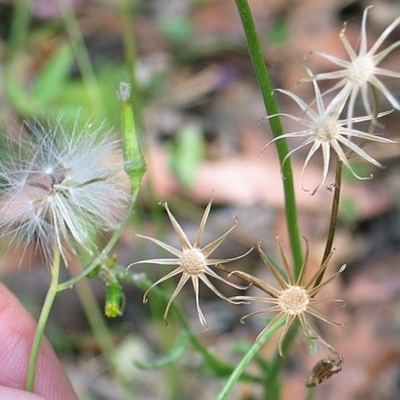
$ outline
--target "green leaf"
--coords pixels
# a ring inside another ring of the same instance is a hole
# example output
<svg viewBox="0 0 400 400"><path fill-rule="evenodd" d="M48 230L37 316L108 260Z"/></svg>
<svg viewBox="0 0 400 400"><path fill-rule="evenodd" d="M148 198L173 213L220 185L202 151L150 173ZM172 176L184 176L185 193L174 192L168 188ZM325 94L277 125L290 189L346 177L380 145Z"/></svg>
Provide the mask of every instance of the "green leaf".
<svg viewBox="0 0 400 400"><path fill-rule="evenodd" d="M26 116L30 116L35 113L36 109L34 103L31 98L20 83L9 71L6 75L5 84L5 89L11 105L22 115Z"/></svg>
<svg viewBox="0 0 400 400"><path fill-rule="evenodd" d="M69 45L64 45L58 50L38 74L30 89L26 88L20 81L19 77L15 75L12 65L8 68L6 75L5 84L6 92L10 99L10 103L15 107L20 114L26 117L30 117L48 110L48 105L54 106L54 100L60 97L64 91L68 80L73 55Z"/></svg>
<svg viewBox="0 0 400 400"><path fill-rule="evenodd" d="M55 98L59 96L68 79L71 66L73 59L73 54L69 45L65 44L58 49L53 56L41 70L37 76L32 89L34 97L38 107L43 107Z"/></svg>

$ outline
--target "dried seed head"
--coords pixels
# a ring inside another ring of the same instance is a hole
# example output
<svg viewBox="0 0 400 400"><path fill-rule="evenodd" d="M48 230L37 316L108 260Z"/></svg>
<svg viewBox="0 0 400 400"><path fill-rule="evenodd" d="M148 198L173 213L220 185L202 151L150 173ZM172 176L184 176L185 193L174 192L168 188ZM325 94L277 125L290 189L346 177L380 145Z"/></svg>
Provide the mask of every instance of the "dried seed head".
<svg viewBox="0 0 400 400"><path fill-rule="evenodd" d="M302 125L304 129L294 132L284 134L271 140L264 148L274 141L286 138L304 138L304 140L300 145L289 152L283 161L283 164L294 153L306 146L311 146L306 157L301 171L300 180L300 185L303 190L308 191L303 184L305 171L311 159L318 150L321 149L323 162L321 179L317 186L312 190L312 195L321 188L327 178L330 165L331 154L336 153L337 158L347 167L356 178L361 179L370 179L372 176L361 177L354 171L349 162L349 158L346 154L346 148L350 153L354 153L370 163L378 167L383 167L380 163L372 157L360 146L355 143L353 139L359 139L363 142L368 141L391 144L395 143L394 141L352 128L352 124L364 121L372 120L375 118L372 114L367 116L351 118L349 125L349 119L339 119L341 113L345 105L349 94L336 96L329 105L325 107L320 89L318 85L317 80L313 80L316 109L307 104L300 98L292 92L285 90L277 90L280 92L292 98L302 110L303 116L299 117L289 114L277 114L290 118ZM377 115L379 117L389 114L386 112ZM312 77L311 71L307 69L308 73Z"/></svg>
<svg viewBox="0 0 400 400"><path fill-rule="evenodd" d="M289 285L287 289L281 291L278 297L278 305L283 312L288 315L296 316L305 312L306 312L310 302L310 297L306 290L299 286L293 285Z"/></svg>
<svg viewBox="0 0 400 400"><path fill-rule="evenodd" d="M211 200L205 210L195 240L192 245L182 228L169 209L167 202L162 203L167 213L175 232L179 239L182 249L175 248L157 239L151 237L140 235L136 236L146 239L156 244L174 255L177 258L167 259L156 259L144 260L133 263L129 266L146 263L152 264L173 265L177 265L176 269L158 280L145 292L143 300L147 302L147 295L151 289L160 283L176 275L182 274L175 290L171 296L166 308L164 315L164 319L167 324L168 312L173 301L180 292L188 280L191 280L194 289L197 312L200 322L203 326L207 325L206 320L201 310L199 302L199 281L201 281L215 294L222 299L232 303L234 302L226 297L213 285L208 276L212 277L227 284L232 287L239 289L245 289L245 287L237 285L221 277L213 271L210 267L240 259L249 253L252 249L240 256L228 259L213 259L209 257L220 245L231 231L237 226L237 220L235 219L234 224L229 230L209 244L203 247L199 247L212 204Z"/></svg>
<svg viewBox="0 0 400 400"><path fill-rule="evenodd" d="M247 282L252 284L264 292L267 296L237 296L230 298L235 301L267 303L272 305L267 308L262 309L259 311L253 312L242 317L242 321L251 316L264 313L271 311L276 311L277 315L271 320L258 336L258 338L262 335L276 322L286 316L286 321L280 337L278 348L280 355L283 356L282 346L284 338L295 319L299 320L305 334L311 339L317 340L335 354L338 354L334 348L319 336L307 319L307 316L312 316L327 323L337 325L341 325L323 316L315 307L319 303L326 300L319 300L315 298L321 289L335 279L345 268L344 265L333 275L328 279L318 284L317 282L327 268L330 257L322 264L317 272L307 281L305 279L305 269L307 261L308 249L308 244L306 241L307 246L305 260L298 278L295 279L293 271L288 264L287 259L284 254L278 236L277 241L286 277L282 276L259 246L260 256L278 281L279 288L274 287L249 274L239 271L235 271L234 275L243 279ZM333 302L338 302L343 303L341 300L334 299Z"/></svg>
<svg viewBox="0 0 400 400"><path fill-rule="evenodd" d="M325 382L333 375L340 372L342 369L343 363L343 359L339 354L338 357L334 359L330 358L331 357L324 358L318 361L314 366L310 374L306 379L305 386L310 388L318 385Z"/></svg>
<svg viewBox="0 0 400 400"><path fill-rule="evenodd" d="M183 271L190 275L198 275L206 272L206 259L203 253L198 249L194 248L192 249L182 250L181 263L181 267Z"/></svg>
<svg viewBox="0 0 400 400"><path fill-rule="evenodd" d="M400 73L394 71L379 67L379 64L400 45L400 40L379 51L383 43L386 39L400 23L400 17L396 18L382 33L372 46L368 50L368 36L366 28L367 15L372 6L365 8L362 19L358 53L351 45L345 33L345 28L341 31L340 36L343 46L348 55L349 60L343 60L329 54L318 52L314 53L330 61L342 69L331 72L312 75L304 80L308 81L313 80L339 80L327 93L335 90L340 89L338 96L349 99L347 114L347 126L350 130L352 127L356 98L361 94L363 105L367 114L372 116L374 121L376 120L375 110L379 108L377 102L377 97L375 91L380 91L394 109L400 109L400 103L381 81L380 77L400 78Z"/></svg>

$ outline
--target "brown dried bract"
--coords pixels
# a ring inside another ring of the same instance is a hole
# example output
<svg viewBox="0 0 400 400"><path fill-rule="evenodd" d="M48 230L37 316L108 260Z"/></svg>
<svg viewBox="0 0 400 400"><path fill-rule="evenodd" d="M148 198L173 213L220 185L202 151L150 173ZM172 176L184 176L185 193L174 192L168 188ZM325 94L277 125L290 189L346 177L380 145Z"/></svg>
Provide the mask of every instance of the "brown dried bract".
<svg viewBox="0 0 400 400"><path fill-rule="evenodd" d="M305 386L311 388L323 383L329 379L333 375L340 372L342 369L343 362L343 358L339 355L336 359L329 358L324 358L318 361L313 368L310 374L306 379Z"/></svg>

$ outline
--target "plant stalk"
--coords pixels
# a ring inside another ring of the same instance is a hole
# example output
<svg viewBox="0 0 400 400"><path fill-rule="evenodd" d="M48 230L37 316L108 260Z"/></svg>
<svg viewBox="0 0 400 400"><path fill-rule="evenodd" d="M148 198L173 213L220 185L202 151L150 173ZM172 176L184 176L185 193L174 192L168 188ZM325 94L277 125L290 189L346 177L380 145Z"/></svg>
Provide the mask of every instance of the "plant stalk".
<svg viewBox="0 0 400 400"><path fill-rule="evenodd" d="M273 89L258 38L252 14L247 0L235 0L236 4L247 40L249 52L252 63L261 92L266 110L268 115L276 115L269 119L272 132L275 138L279 137L283 134L283 130L278 113L278 108L273 93ZM298 224L297 212L292 169L290 159L286 158L289 151L285 139L275 140L275 143L282 170L285 202L285 209L288 233L295 267L295 277L299 276L303 260Z"/></svg>
<svg viewBox="0 0 400 400"><path fill-rule="evenodd" d="M255 357L262 347L272 336L286 321L286 317L284 316L274 323L259 339L255 341L253 345L239 363L218 395L217 400L223 400L227 399L230 392L245 370L247 366L253 359Z"/></svg>
<svg viewBox="0 0 400 400"><path fill-rule="evenodd" d="M30 392L34 391L35 376L40 347L44 334L44 332L49 316L52 307L56 296L58 292L58 286L60 271L60 252L58 248L55 248L52 265L50 269L51 273L51 280L47 294L41 311L33 341L28 367L26 383L26 390Z"/></svg>
<svg viewBox="0 0 400 400"><path fill-rule="evenodd" d="M331 210L329 227L327 240L321 263L322 266L325 263L329 256L332 251L332 248L335 235L339 209L340 197L341 192L342 170L342 163L338 157L336 157L336 170L335 175L334 194L332 202L332 206ZM322 281L326 267L320 276L318 276L314 284L314 287L318 286Z"/></svg>

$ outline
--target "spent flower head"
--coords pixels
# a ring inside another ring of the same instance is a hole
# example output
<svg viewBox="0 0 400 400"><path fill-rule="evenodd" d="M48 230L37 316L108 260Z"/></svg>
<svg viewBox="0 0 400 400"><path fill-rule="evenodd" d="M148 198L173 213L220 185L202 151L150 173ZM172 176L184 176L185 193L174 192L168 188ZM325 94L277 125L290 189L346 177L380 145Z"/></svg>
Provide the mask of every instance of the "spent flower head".
<svg viewBox="0 0 400 400"><path fill-rule="evenodd" d="M65 260L68 251L82 248L89 252L94 249L93 238L97 232L115 229L119 224L129 199L129 191L123 173L123 163L118 141L106 134L102 126L95 128L90 122L80 128L75 120L71 130L67 127L69 122L60 117L51 129L46 129L40 122L24 123L19 140L4 139L0 172L0 227L2 236L11 235L11 242L25 246L32 243L41 251L47 262L56 248L60 251Z"/></svg>
<svg viewBox="0 0 400 400"><path fill-rule="evenodd" d="M331 254L327 259L319 268L315 274L307 281L305 276L308 253L308 245L307 241L306 252L303 264L298 278L296 280L283 251L278 237L277 242L284 271L285 277L281 274L262 250L259 244L259 251L263 260L268 267L279 284L279 288L276 288L258 278L246 273L237 270L233 274L252 284L263 291L267 295L255 296L237 296L230 298L235 301L254 302L272 304L272 306L248 314L241 318L241 322L251 316L276 310L277 314L258 335L257 340L276 322L286 316L285 324L280 337L278 348L280 356L283 356L282 346L284 338L293 322L298 319L304 332L308 338L317 340L329 349L333 353L338 354L335 349L318 335L307 319L308 315L333 325L343 325L330 320L319 312L314 306L324 302L330 301L344 303L339 299L327 300L316 299L315 297L321 289L332 281L347 267L344 265L333 275L328 279L319 283L326 270Z"/></svg>
<svg viewBox="0 0 400 400"><path fill-rule="evenodd" d="M352 124L352 118L354 113L355 101L360 92L366 113L375 117L377 108L376 90L382 93L394 108L400 109L400 104L398 101L381 81L377 76L383 76L395 78L400 78L400 73L379 67L380 62L385 58L395 49L400 46L400 40L379 51L384 41L389 35L400 23L400 17L396 18L383 32L369 50L367 44L367 34L366 27L367 15L372 6L368 6L364 11L361 26L360 45L358 54L348 41L344 27L340 34L340 38L349 58L349 61L340 59L331 55L319 52L314 52L342 68L344 68L333 72L316 74L307 79L321 80L332 79L340 79L329 91L341 88L339 95L345 97L349 96L349 101L347 113L347 122L350 129Z"/></svg>
<svg viewBox="0 0 400 400"><path fill-rule="evenodd" d="M225 233L206 246L200 247L201 242L206 222L208 218L212 203L212 199L208 204L204 212L194 243L192 245L182 228L171 212L166 202L162 203L167 213L182 248L180 249L175 248L157 239L139 234L136 236L149 240L174 255L176 258L154 259L144 260L133 263L130 266L143 263L167 265L176 265L177 267L169 273L155 282L145 293L143 298L143 302L147 302L147 296L149 291L154 287L162 282L179 274L182 274L175 289L168 302L164 315L164 320L167 324L167 318L170 307L173 301L185 285L187 281L191 280L194 289L197 312L200 322L204 326L208 325L199 304L199 282L201 281L215 294L222 299L231 303L235 303L220 292L207 277L209 276L225 283L237 289L245 289L245 287L234 284L221 277L212 270L209 266L217 266L222 263L230 262L241 258L248 254L252 249L242 255L233 258L225 259L208 258L221 244L232 230L236 227L238 222L236 218L233 226Z"/></svg>
<svg viewBox="0 0 400 400"><path fill-rule="evenodd" d="M323 168L322 177L317 186L312 190L313 195L324 183L327 177L330 165L331 151L335 152L338 158L352 173L357 179L369 179L370 177L362 177L357 174L351 166L348 159L349 158L343 147L347 147L350 152L353 152L374 165L382 168L381 164L362 149L362 148L351 140L357 138L363 141L371 141L383 143L396 143L388 139L384 138L355 129L349 127L347 119L340 119L340 115L347 99L337 95L326 108L318 84L315 80L312 83L314 88L315 96L316 110L305 102L299 97L290 91L278 89L277 90L293 99L303 112L304 116L300 117L289 114L279 113L278 115L287 117L303 125L305 129L290 133L284 134L270 141L264 148L274 141L286 138L306 138L300 145L289 152L283 161L283 163L295 152L308 145L312 145L307 155L301 171L300 182L302 190L308 191L303 184L304 173L307 166L314 154L321 148L323 160ZM351 118L351 123L356 123L373 119L372 115L370 116L356 117ZM378 117L386 115L387 111L378 115ZM270 118L275 115L266 117ZM307 69L308 73L312 73Z"/></svg>

